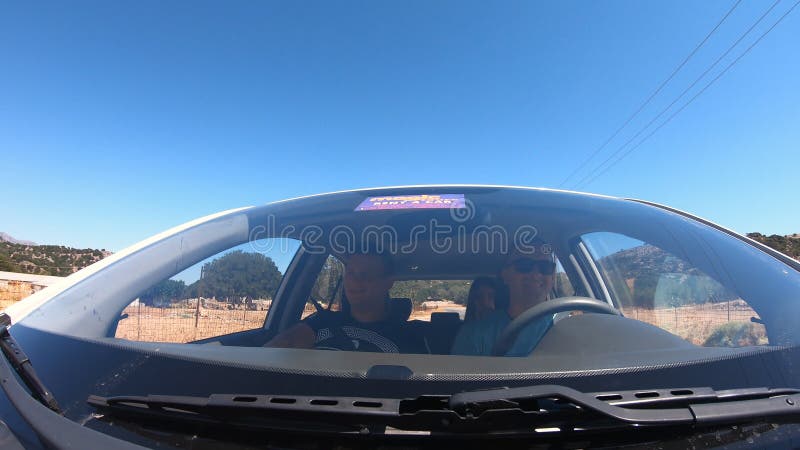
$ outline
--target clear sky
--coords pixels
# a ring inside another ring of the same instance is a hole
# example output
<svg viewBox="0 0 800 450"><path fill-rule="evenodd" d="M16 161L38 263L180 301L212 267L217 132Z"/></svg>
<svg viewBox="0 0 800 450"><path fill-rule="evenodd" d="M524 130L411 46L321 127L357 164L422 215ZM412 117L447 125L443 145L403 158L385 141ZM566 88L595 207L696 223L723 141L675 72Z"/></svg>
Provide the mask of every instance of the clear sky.
<svg viewBox="0 0 800 450"><path fill-rule="evenodd" d="M118 250L172 226L217 211L308 194L372 186L433 183L475 183L556 187L651 200L683 209L739 231L785 234L800 232L797 184L800 163L800 6L790 14L698 98L620 162L588 184L578 181L638 132L685 89L774 3L770 0L744 0L651 102L571 180L563 182L629 118L728 12L736 0L680 1L463 1L306 1L168 2L144 1L5 2L0 13L0 231L35 242ZM783 0L661 120L698 92L795 4L795 0Z"/></svg>

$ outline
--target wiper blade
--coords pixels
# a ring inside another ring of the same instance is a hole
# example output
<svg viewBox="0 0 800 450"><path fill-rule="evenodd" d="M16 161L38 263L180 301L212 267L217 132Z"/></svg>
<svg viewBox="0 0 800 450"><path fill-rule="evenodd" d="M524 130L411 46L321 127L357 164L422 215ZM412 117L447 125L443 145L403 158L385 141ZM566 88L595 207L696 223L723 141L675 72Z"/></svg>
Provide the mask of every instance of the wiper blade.
<svg viewBox="0 0 800 450"><path fill-rule="evenodd" d="M53 411L64 415L52 393L44 385L38 377L29 359L15 340L10 334L9 329L11 322L10 316L4 313L0 313L0 347L12 366L32 393L36 399Z"/></svg>
<svg viewBox="0 0 800 450"><path fill-rule="evenodd" d="M526 387L477 391L454 394L448 404L462 415L478 417L486 412L500 408L513 408L522 406L527 403L547 400L562 404L566 403L620 422L638 426L647 425L674 425L695 424L699 425L739 421L752 418L800 415L800 389L789 389L748 388L716 391L710 388L700 388L620 391L587 394L564 386L554 385L540 385Z"/></svg>
<svg viewBox="0 0 800 450"><path fill-rule="evenodd" d="M401 422L398 412L401 400L352 397L273 396L229 394L213 394L206 397L159 395L103 397L92 395L86 401L102 414L118 417L153 419L163 422L205 425L222 425L239 428L254 429L309 430L304 424L313 424L314 431L325 432L364 432L373 427L382 427L389 423Z"/></svg>
<svg viewBox="0 0 800 450"><path fill-rule="evenodd" d="M541 385L528 387L459 393L451 396L423 396L413 399L386 399L320 396L281 396L218 394L202 397L158 395L108 397L90 396L87 402L103 414L173 423L213 424L249 428L307 430L311 428L323 432L349 432L370 433L390 427L401 430L473 433L531 432L536 428L554 427L567 430L610 429L636 427L681 426L708 425L727 422L740 422L756 418L795 417L800 415L800 391L793 389L742 389L716 392L709 388L697 388L657 391L620 391L612 393L583 393L567 387L554 385Z"/></svg>

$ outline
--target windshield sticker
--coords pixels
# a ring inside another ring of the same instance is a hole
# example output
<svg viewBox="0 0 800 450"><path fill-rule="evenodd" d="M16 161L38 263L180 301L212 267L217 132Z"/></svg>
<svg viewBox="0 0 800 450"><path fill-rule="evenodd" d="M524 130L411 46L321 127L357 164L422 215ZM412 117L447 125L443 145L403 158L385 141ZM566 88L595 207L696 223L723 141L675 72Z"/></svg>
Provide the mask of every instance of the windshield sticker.
<svg viewBox="0 0 800 450"><path fill-rule="evenodd" d="M424 194L422 195L409 195L369 197L363 201L356 207L355 211L392 210L415 209L454 209L466 208L464 194L444 194L434 195Z"/></svg>

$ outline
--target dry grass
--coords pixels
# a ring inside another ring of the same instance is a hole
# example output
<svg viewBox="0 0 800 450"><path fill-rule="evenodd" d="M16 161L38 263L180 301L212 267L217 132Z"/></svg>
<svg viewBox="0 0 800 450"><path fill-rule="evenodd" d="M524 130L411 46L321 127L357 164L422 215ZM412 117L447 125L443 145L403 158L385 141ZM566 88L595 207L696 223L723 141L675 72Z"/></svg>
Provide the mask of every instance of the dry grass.
<svg viewBox="0 0 800 450"><path fill-rule="evenodd" d="M197 309L196 304L181 307L161 308L133 305L123 310L127 317L119 322L115 337L139 341L182 343L262 327L267 312L241 309ZM703 345L714 333L726 330L726 324L737 324L749 334L733 345L766 344L767 340L763 325L752 323L749 318L759 316L742 301L729 303L705 304L672 308L651 309L630 307L622 309L626 316L660 327L696 345ZM464 307L449 307L434 309L418 309L412 312L411 320L429 320L432 312L452 312ZM304 312L303 316L307 316L315 311L310 305Z"/></svg>
<svg viewBox="0 0 800 450"><path fill-rule="evenodd" d="M259 328L263 326L267 311L259 311L240 309L208 309L202 308L198 311L196 307L172 308L159 308L140 305L136 305L127 307L123 312L127 317L119 322L115 337L131 340L153 342L171 342L182 343L231 333Z"/></svg>
<svg viewBox="0 0 800 450"><path fill-rule="evenodd" d="M750 322L752 317L759 318L758 314L741 300L722 303L711 303L673 308L648 309L631 307L622 309L625 316L658 326L696 345L703 345L714 332L726 324L735 322L752 326L753 334L752 339L754 343L767 344L766 331L763 325Z"/></svg>
<svg viewBox="0 0 800 450"><path fill-rule="evenodd" d="M267 311L258 311L239 309L210 309L202 308L198 311L196 306L186 305L182 307L160 308L141 305L131 305L122 312L128 316L119 322L115 337L125 339L148 342L167 342L182 343L231 333L259 328L263 326ZM431 313L439 311L454 311L453 307L413 311L410 320L430 320ZM316 311L312 306L307 306L304 311L302 317L306 317Z"/></svg>
<svg viewBox="0 0 800 450"><path fill-rule="evenodd" d="M0 311L1 311L10 306L18 301L19 300L0 300Z"/></svg>
<svg viewBox="0 0 800 450"><path fill-rule="evenodd" d="M420 308L419 309L415 308L410 317L409 320L415 320L430 321L431 314L437 312L459 312L462 318L464 316L465 306L454 304L441 307L424 309Z"/></svg>

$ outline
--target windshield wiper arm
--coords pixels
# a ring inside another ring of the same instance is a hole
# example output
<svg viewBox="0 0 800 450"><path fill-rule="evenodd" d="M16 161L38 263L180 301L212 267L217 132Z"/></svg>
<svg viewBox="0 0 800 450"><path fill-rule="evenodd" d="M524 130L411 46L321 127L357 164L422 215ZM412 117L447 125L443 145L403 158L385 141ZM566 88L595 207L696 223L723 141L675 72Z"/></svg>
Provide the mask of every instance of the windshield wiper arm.
<svg viewBox="0 0 800 450"><path fill-rule="evenodd" d="M212 394L207 397L160 395L103 397L90 395L86 401L100 413L118 417L141 419L154 419L162 424L222 425L228 427L252 429L307 430L311 429L321 432L363 432L369 428L383 426L397 416L400 400L348 397L277 396L230 394Z"/></svg>
<svg viewBox="0 0 800 450"><path fill-rule="evenodd" d="M541 385L527 387L468 392L445 396L423 396L413 399L386 399L320 396L281 396L218 394L202 397L158 395L108 397L90 396L87 402L103 414L158 420L174 423L217 424L229 426L287 429L303 429L305 424L313 424L317 431L350 432L366 432L388 426L396 429L468 433L492 431L496 432L529 431L536 427L559 427L566 424L566 429L599 427L604 428L703 425L750 420L756 418L800 416L800 389L746 389L715 391L709 388L698 388L656 391L623 391L612 393L584 393L559 385ZM318 424L324 424L328 428L320 429Z"/></svg>
<svg viewBox="0 0 800 450"><path fill-rule="evenodd" d="M708 388L671 389L653 390L637 390L588 394L563 386L553 385L534 386L466 392L453 395L449 401L449 407L463 415L478 417L485 412L497 409L499 404L505 408L521 406L528 402L539 402L546 400L570 404L620 422L635 425L671 425L694 424L701 425L728 422L736 422L755 417L771 417L800 415L800 389L788 389L747 388L718 391Z"/></svg>
<svg viewBox="0 0 800 450"><path fill-rule="evenodd" d="M9 329L11 322L11 317L4 313L0 313L0 347L12 366L26 385L31 391L34 397L47 407L55 412L64 415L51 391L47 389L38 377L29 359L15 340L10 334Z"/></svg>

